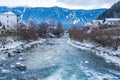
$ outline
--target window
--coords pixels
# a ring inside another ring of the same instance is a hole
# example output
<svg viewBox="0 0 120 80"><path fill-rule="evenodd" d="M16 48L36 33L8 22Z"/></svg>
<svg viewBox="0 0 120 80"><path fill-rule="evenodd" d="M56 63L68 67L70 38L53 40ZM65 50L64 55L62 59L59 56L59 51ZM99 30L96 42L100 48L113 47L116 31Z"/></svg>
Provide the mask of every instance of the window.
<svg viewBox="0 0 120 80"><path fill-rule="evenodd" d="M9 27L9 25L6 26Z"/></svg>
<svg viewBox="0 0 120 80"><path fill-rule="evenodd" d="M7 19L9 16L10 15L7 15Z"/></svg>
<svg viewBox="0 0 120 80"><path fill-rule="evenodd" d="M9 21L10 20L7 20L7 24Z"/></svg>

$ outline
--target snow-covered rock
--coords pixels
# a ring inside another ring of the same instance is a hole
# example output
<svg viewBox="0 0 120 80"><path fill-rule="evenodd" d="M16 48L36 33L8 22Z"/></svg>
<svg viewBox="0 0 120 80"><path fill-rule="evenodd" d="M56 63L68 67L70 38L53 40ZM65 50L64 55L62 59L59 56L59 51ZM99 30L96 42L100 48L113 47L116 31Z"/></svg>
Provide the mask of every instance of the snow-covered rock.
<svg viewBox="0 0 120 80"><path fill-rule="evenodd" d="M15 68L19 70L26 70L27 68L25 65L19 62L18 61L15 65Z"/></svg>
<svg viewBox="0 0 120 80"><path fill-rule="evenodd" d="M8 49L15 48L21 45L22 43L23 45L23 42L17 41L18 42L9 43L4 46Z"/></svg>
<svg viewBox="0 0 120 80"><path fill-rule="evenodd" d="M84 61L84 63L89 64L87 63L91 63L88 61Z"/></svg>
<svg viewBox="0 0 120 80"><path fill-rule="evenodd" d="M25 58L21 57L19 57L18 60L21 61L25 61Z"/></svg>
<svg viewBox="0 0 120 80"><path fill-rule="evenodd" d="M6 69L1 69L1 73L5 74L6 73L10 73L10 70Z"/></svg>
<svg viewBox="0 0 120 80"><path fill-rule="evenodd" d="M14 64L10 64L10 67L13 68L16 66Z"/></svg>

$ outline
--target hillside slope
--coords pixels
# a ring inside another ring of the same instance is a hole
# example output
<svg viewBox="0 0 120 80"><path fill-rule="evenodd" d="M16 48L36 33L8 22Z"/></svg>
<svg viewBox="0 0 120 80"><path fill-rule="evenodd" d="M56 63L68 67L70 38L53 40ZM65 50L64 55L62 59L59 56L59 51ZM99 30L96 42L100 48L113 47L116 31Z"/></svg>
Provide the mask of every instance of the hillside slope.
<svg viewBox="0 0 120 80"><path fill-rule="evenodd" d="M112 6L112 7L104 12L100 15L99 15L97 19L112 18L120 18L120 1L116 3Z"/></svg>

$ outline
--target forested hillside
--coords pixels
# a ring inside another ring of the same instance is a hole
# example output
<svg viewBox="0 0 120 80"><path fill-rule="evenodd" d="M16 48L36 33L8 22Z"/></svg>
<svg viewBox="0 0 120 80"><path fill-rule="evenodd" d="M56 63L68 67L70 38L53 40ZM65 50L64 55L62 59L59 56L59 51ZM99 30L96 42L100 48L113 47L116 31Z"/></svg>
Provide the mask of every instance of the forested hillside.
<svg viewBox="0 0 120 80"><path fill-rule="evenodd" d="M99 15L97 19L112 18L120 18L120 1L116 3L112 6L112 7L104 12L100 15Z"/></svg>

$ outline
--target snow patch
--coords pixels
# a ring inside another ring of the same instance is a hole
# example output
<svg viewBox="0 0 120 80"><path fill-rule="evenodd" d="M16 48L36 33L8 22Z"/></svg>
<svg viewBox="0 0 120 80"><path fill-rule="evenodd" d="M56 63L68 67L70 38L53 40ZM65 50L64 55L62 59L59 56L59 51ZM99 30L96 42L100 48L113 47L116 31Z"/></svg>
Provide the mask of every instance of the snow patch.
<svg viewBox="0 0 120 80"><path fill-rule="evenodd" d="M2 69L1 72L4 73L10 73L10 70L4 69Z"/></svg>
<svg viewBox="0 0 120 80"><path fill-rule="evenodd" d="M5 56L2 54L0 54L0 60L6 60Z"/></svg>
<svg viewBox="0 0 120 80"><path fill-rule="evenodd" d="M84 63L89 64L87 63L91 63L88 61L84 61Z"/></svg>
<svg viewBox="0 0 120 80"><path fill-rule="evenodd" d="M74 24L75 24L79 23L80 19L78 18L74 20L73 23Z"/></svg>

